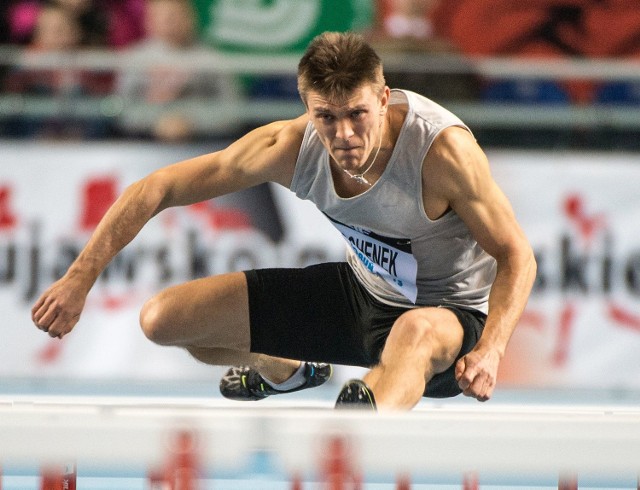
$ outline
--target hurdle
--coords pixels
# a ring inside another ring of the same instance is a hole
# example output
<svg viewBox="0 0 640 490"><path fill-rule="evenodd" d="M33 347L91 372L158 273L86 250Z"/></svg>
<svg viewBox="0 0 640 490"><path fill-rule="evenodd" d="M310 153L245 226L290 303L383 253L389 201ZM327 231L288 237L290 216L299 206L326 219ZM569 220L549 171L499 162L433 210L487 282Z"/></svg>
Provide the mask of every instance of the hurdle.
<svg viewBox="0 0 640 490"><path fill-rule="evenodd" d="M473 407L446 407L403 413L366 413L282 405L259 407L230 403L182 402L117 399L80 399L72 398L26 402L0 402L0 453L5 475L14 467L27 464L50 465L73 460L79 473L89 468L93 475L114 468L146 475L165 473L165 482L181 474L184 488L194 490L197 480L247 472L247 462L256 451L268 452L291 482L290 488L310 488L306 481L342 481L343 488L359 489L365 481L397 479L395 487L404 489L423 484L458 481L458 488L476 489L493 482L512 488L531 482L557 482L557 489L577 488L577 482L634 482L629 488L636 488L640 465L640 407L547 407L478 405ZM166 477L167 467L174 467L173 477Z"/></svg>

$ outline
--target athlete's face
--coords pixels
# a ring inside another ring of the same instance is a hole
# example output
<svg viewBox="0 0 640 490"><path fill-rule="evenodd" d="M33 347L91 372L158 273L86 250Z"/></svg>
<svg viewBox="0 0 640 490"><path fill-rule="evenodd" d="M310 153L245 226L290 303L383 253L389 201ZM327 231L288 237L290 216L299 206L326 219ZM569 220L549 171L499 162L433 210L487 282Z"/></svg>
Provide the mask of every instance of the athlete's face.
<svg viewBox="0 0 640 490"><path fill-rule="evenodd" d="M328 151L333 160L342 168L355 173L363 166L374 149L378 147L384 118L389 98L389 90L386 86L382 96L374 92L371 85L365 85L355 90L345 101L335 102L311 90L307 97L307 111L321 141Z"/></svg>

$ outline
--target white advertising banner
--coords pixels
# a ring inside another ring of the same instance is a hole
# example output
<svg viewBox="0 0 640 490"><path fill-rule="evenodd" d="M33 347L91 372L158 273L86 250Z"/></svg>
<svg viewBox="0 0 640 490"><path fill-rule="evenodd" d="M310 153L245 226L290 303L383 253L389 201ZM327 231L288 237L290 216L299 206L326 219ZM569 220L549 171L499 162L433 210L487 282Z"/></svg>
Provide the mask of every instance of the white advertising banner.
<svg viewBox="0 0 640 490"><path fill-rule="evenodd" d="M502 366L502 383L524 386L624 389L640 388L640 268L640 158L633 154L491 152L490 157L496 179L504 188L534 248L538 263L537 281L526 311L515 333Z"/></svg>
<svg viewBox="0 0 640 490"><path fill-rule="evenodd" d="M167 210L149 222L139 235L110 265L91 291L84 311L76 328L62 340L52 339L32 325L30 308L42 291L67 269L108 207L127 186L159 167L214 149L130 144L100 145L40 145L2 144L0 148L0 300L2 339L0 346L0 377L160 379L211 379L211 369L195 361L181 350L156 346L146 339L139 328L138 315L143 302L154 293L167 286L206 275L258 267L302 266L321 261L343 259L345 247L338 233L309 202L300 203L290 191L275 186L264 186L198 205Z"/></svg>
<svg viewBox="0 0 640 490"><path fill-rule="evenodd" d="M199 205L165 211L155 218L109 267L90 294L78 327L61 341L50 339L31 324L30 309L36 297L70 265L107 207L126 186L161 166L214 149L134 144L5 144L0 145L0 308L2 312L0 355L0 377L156 379L210 379L212 371L180 350L158 347L145 339L138 325L138 313L146 298L162 288L200 276L255 267L302 266L319 261L344 259L344 239L310 203L297 200L290 192L277 186L264 186ZM500 373L502 386L640 389L640 209L640 165L637 155L491 151L489 155L496 180L502 186L535 250L539 267L535 290L511 343Z"/></svg>

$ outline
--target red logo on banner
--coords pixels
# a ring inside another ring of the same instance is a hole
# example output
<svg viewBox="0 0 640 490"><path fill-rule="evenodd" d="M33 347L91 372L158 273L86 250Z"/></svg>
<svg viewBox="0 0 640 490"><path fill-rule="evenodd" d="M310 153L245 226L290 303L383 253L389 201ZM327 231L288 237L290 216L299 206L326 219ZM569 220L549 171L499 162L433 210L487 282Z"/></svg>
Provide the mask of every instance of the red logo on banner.
<svg viewBox="0 0 640 490"><path fill-rule="evenodd" d="M90 231L94 230L102 218L117 198L118 181L113 177L105 177L92 179L85 183L82 189L82 210L79 227L83 231ZM208 226L212 229L221 229L230 230L251 228L251 219L247 213L237 209L217 206L214 201L210 200L194 204L188 207L188 210L199 216L203 217ZM0 200L0 213L2 209Z"/></svg>
<svg viewBox="0 0 640 490"><path fill-rule="evenodd" d="M564 210L566 215L573 223L580 234L587 242L591 240L596 232L607 225L604 216L600 213L592 215L587 214L582 196L575 194L567 197L564 203Z"/></svg>
<svg viewBox="0 0 640 490"><path fill-rule="evenodd" d="M608 306L608 314L619 326L633 330L640 333L640 315L631 313L619 306L614 304L613 302L610 302Z"/></svg>
<svg viewBox="0 0 640 490"><path fill-rule="evenodd" d="M588 214L585 208L584 199L579 195L575 194L567 197L564 204L564 209L567 216L573 223L578 232L585 241L587 247L591 246L591 241L596 233L607 228L605 216L601 213ZM555 362L559 365L564 365L567 360L572 331L574 327L576 312L573 304L566 303L561 313L557 348L554 357ZM606 314L617 326L634 330L640 332L640 316L634 314L610 300L606 309Z"/></svg>
<svg viewBox="0 0 640 490"><path fill-rule="evenodd" d="M203 216L209 227L215 230L222 229L226 230L241 229L246 229L251 227L251 220L247 213L237 209L221 207L217 206L213 200L193 204L189 206L189 210L197 215Z"/></svg>
<svg viewBox="0 0 640 490"><path fill-rule="evenodd" d="M114 203L117 197L117 180L113 177L100 178L92 179L85 183L82 190L82 212L79 226L82 231L92 231L98 224L111 205Z"/></svg>
<svg viewBox="0 0 640 490"><path fill-rule="evenodd" d="M62 352L63 342L57 339L51 339L41 350L36 353L36 358L40 364L53 364L59 359Z"/></svg>
<svg viewBox="0 0 640 490"><path fill-rule="evenodd" d="M16 226L17 222L16 215L12 211L10 199L11 197L11 188L8 186L0 186L0 230L12 229Z"/></svg>

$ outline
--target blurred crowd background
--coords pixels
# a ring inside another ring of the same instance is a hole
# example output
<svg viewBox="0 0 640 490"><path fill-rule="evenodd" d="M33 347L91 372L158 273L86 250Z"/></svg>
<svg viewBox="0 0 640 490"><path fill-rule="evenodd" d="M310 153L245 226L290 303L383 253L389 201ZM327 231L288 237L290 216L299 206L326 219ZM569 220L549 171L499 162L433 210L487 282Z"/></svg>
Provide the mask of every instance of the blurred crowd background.
<svg viewBox="0 0 640 490"><path fill-rule="evenodd" d="M113 391L136 390L138 380L175 380L176 390L186 391L186 380L202 381L208 393L216 390L209 367L195 363L183 352L155 347L137 329L140 304L155 290L200 276L258 267L295 267L344 257L344 242L311 204L298 202L288 190L266 185L168 213L156 221L113 263L96 286L80 327L62 343L45 337L30 324L30 306L43 288L62 274L112 201L127 184L166 164L218 149L247 130L270 121L295 117L305 111L296 90L296 65L309 40L324 31L358 31L368 38L383 58L388 86L415 90L452 110L468 124L492 163L492 171L510 199L538 257L538 281L504 363L500 385L534 388L635 390L640 393L640 243L640 198L636 187L640 177L640 0L6 0L0 6L0 309L3 313L0 376L5 391L27 379L25 391L43 389L47 381L92 379L113 380Z"/></svg>
<svg viewBox="0 0 640 490"><path fill-rule="evenodd" d="M312 36L326 30L355 30L367 36L384 57L389 86L415 90L451 108L471 125L481 143L494 146L639 149L640 120L635 113L640 101L640 9L636 0L363 0L4 0L0 5L0 137L94 140L120 138L181 142L231 137L271 119L296 116L302 109L296 93L295 62Z"/></svg>

